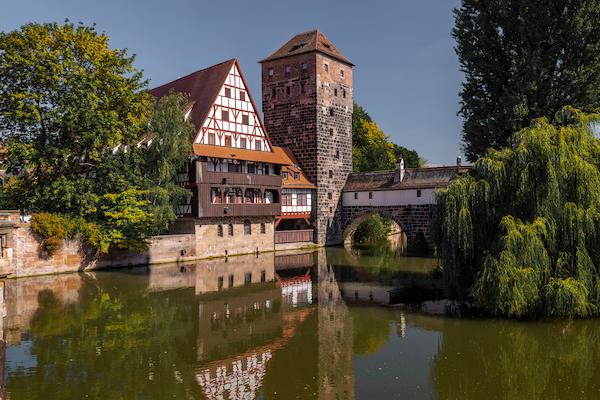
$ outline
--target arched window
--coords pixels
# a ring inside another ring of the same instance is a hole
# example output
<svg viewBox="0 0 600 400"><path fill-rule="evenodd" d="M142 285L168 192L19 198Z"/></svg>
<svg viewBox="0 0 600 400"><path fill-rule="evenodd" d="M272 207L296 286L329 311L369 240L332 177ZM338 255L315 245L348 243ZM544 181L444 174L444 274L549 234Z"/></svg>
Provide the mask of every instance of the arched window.
<svg viewBox="0 0 600 400"><path fill-rule="evenodd" d="M223 235L223 226L219 224L217 227L217 235L218 237L222 237Z"/></svg>
<svg viewBox="0 0 600 400"><path fill-rule="evenodd" d="M251 235L252 232L251 223L250 221L246 219L244 222L244 234L247 235Z"/></svg>
<svg viewBox="0 0 600 400"><path fill-rule="evenodd" d="M228 234L229 236L233 236L234 235L233 224L229 224L228 227Z"/></svg>

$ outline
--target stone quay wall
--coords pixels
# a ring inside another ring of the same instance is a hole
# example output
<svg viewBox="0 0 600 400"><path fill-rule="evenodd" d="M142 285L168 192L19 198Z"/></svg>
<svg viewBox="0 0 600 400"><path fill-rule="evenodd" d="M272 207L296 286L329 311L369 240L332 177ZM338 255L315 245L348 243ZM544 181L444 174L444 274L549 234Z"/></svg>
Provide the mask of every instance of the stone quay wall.
<svg viewBox="0 0 600 400"><path fill-rule="evenodd" d="M18 212L7 211L4 226L2 254L0 258L0 272L2 276L17 277L52 274L115 267L179 262L187 262L199 259L275 251L274 234L274 217L227 218L194 220L179 220L174 224L171 234L152 237L146 250L140 253L116 250L106 255L97 255L94 250L78 239L65 240L59 250L51 255L41 249L42 239L31 230L29 224L21 222ZM246 226L249 221L250 229Z"/></svg>

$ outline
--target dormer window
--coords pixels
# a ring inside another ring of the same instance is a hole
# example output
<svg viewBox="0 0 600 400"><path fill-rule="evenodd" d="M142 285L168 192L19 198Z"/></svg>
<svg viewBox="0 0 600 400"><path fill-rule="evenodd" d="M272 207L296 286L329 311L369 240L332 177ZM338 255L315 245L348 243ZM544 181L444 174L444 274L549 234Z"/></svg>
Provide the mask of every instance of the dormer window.
<svg viewBox="0 0 600 400"><path fill-rule="evenodd" d="M231 88L225 88L225 97L231 98Z"/></svg>
<svg viewBox="0 0 600 400"><path fill-rule="evenodd" d="M286 180L288 179L288 172L286 171L284 171L282 175L283 179Z"/></svg>
<svg viewBox="0 0 600 400"><path fill-rule="evenodd" d="M299 174L298 172L294 172L294 179L297 180L299 179Z"/></svg>

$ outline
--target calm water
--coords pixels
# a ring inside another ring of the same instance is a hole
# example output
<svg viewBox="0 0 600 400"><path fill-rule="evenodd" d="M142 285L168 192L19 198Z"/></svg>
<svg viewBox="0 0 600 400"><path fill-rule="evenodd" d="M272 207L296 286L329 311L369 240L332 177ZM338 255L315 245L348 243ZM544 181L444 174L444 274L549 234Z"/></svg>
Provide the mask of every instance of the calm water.
<svg viewBox="0 0 600 400"><path fill-rule="evenodd" d="M6 281L4 291L2 335L4 339L2 398L23 399L403 399L600 399L600 321L520 322L443 316L444 302L425 302L419 306L387 305L398 292L416 287L434 292L438 284L435 259L397 258L393 253L347 252L342 249L327 249L313 253L276 256L272 254L207 261L191 265L176 265L105 272L58 275Z"/></svg>

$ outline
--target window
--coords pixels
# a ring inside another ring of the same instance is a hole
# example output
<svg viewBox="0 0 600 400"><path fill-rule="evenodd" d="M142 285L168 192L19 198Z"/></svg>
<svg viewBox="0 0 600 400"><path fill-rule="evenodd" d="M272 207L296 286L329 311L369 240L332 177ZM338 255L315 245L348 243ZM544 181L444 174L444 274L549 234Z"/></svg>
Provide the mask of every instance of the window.
<svg viewBox="0 0 600 400"><path fill-rule="evenodd" d="M225 88L225 97L231 98L231 88L227 88L229 87Z"/></svg>
<svg viewBox="0 0 600 400"><path fill-rule="evenodd" d="M255 174L256 172L256 165L253 163L249 163L247 166L247 172L251 174Z"/></svg>
<svg viewBox="0 0 600 400"><path fill-rule="evenodd" d="M421 189L417 189L416 195L419 199L422 195Z"/></svg>
<svg viewBox="0 0 600 400"><path fill-rule="evenodd" d="M336 150L336 158L339 158L340 156L339 150Z"/></svg>
<svg viewBox="0 0 600 400"><path fill-rule="evenodd" d="M371 192L369 192L369 199L372 199L373 197L373 193Z"/></svg>
<svg viewBox="0 0 600 400"><path fill-rule="evenodd" d="M355 200L358 199L358 194L356 191L354 194L354 198Z"/></svg>
<svg viewBox="0 0 600 400"><path fill-rule="evenodd" d="M242 117L242 124L247 125L249 125L249 115L247 114L243 114Z"/></svg>
<svg viewBox="0 0 600 400"><path fill-rule="evenodd" d="M333 211L332 207L329 207L329 212L330 214L334 212ZM330 226L330 223L327 224Z"/></svg>
<svg viewBox="0 0 600 400"><path fill-rule="evenodd" d="M229 288L233 288L234 284L234 275L232 274L231 273L228 277L228 281L229 285L228 286Z"/></svg>
<svg viewBox="0 0 600 400"><path fill-rule="evenodd" d="M246 99L246 95L245 91L240 91L239 97L241 101L245 101Z"/></svg>
<svg viewBox="0 0 600 400"><path fill-rule="evenodd" d="M330 108L329 113L330 116L334 116L334 109L332 108Z"/></svg>
<svg viewBox="0 0 600 400"><path fill-rule="evenodd" d="M344 88L343 93L343 98L346 98L346 91Z"/></svg>
<svg viewBox="0 0 600 400"><path fill-rule="evenodd" d="M224 279L223 276L219 276L217 279L217 288L219 291L223 289L223 283Z"/></svg>
<svg viewBox="0 0 600 400"><path fill-rule="evenodd" d="M223 227L222 225L218 225L217 228L217 235L218 237L222 237L223 235Z"/></svg>
<svg viewBox="0 0 600 400"><path fill-rule="evenodd" d="M329 129L330 136L333 136L334 134L334 129L332 128Z"/></svg>
<svg viewBox="0 0 600 400"><path fill-rule="evenodd" d="M218 204L222 203L221 190L218 188L211 188L211 195L212 203L214 204Z"/></svg>
<svg viewBox="0 0 600 400"><path fill-rule="evenodd" d="M266 280L266 270L261 270L261 279L260 277L261 282L265 282Z"/></svg>
<svg viewBox="0 0 600 400"><path fill-rule="evenodd" d="M333 178L333 171L331 170L329 170L329 178Z"/></svg>
<svg viewBox="0 0 600 400"><path fill-rule="evenodd" d="M229 111L226 110L222 110L221 115L221 119L224 121L229 121Z"/></svg>
<svg viewBox="0 0 600 400"><path fill-rule="evenodd" d="M285 67L285 73L286 77L289 77L291 74L291 66L287 65Z"/></svg>
<svg viewBox="0 0 600 400"><path fill-rule="evenodd" d="M286 88L286 95L289 96L291 95L291 88L292 87L288 86Z"/></svg>
<svg viewBox="0 0 600 400"><path fill-rule="evenodd" d="M262 150L262 142L260 140L256 140L255 145L255 150L260 151Z"/></svg>
<svg viewBox="0 0 600 400"><path fill-rule="evenodd" d="M307 198L308 198L306 193L298 193L297 196L297 205L300 206L307 206Z"/></svg>
<svg viewBox="0 0 600 400"><path fill-rule="evenodd" d="M268 76L270 80L274 75L274 71L273 68L268 68Z"/></svg>
<svg viewBox="0 0 600 400"><path fill-rule="evenodd" d="M234 234L233 224L228 224L228 234L229 236L233 236Z"/></svg>
<svg viewBox="0 0 600 400"><path fill-rule="evenodd" d="M301 65L301 69L304 71L308 70L307 69L307 65L306 63L302 63Z"/></svg>
<svg viewBox="0 0 600 400"><path fill-rule="evenodd" d="M226 190L226 202L229 204L234 204L235 202L235 189L231 188L227 189Z"/></svg>
<svg viewBox="0 0 600 400"><path fill-rule="evenodd" d="M330 70L327 68L329 68L327 63L324 63L323 65L323 69L326 71Z"/></svg>
<svg viewBox="0 0 600 400"><path fill-rule="evenodd" d="M246 139L244 138L240 138L240 148L242 149L246 149L247 147Z"/></svg>
<svg viewBox="0 0 600 400"><path fill-rule="evenodd" d="M336 87L334 90L334 96L337 97L338 93L338 91Z"/></svg>
<svg viewBox="0 0 600 400"><path fill-rule="evenodd" d="M244 284L247 285L251 284L252 280L252 273L250 272L248 272L244 274Z"/></svg>
<svg viewBox="0 0 600 400"><path fill-rule="evenodd" d="M244 234L247 235L251 235L251 224L249 220L245 220L244 223Z"/></svg>
<svg viewBox="0 0 600 400"><path fill-rule="evenodd" d="M231 136L227 135L225 137L225 146L231 147L232 145L232 140Z"/></svg>
<svg viewBox="0 0 600 400"><path fill-rule="evenodd" d="M286 180L288 179L288 172L286 171L285 170L282 174L283 179Z"/></svg>
<svg viewBox="0 0 600 400"><path fill-rule="evenodd" d="M275 98L276 98L276 88L272 88L272 97Z"/></svg>
<svg viewBox="0 0 600 400"><path fill-rule="evenodd" d="M216 143L216 137L215 133L209 133L208 138L208 144L215 145Z"/></svg>
<svg viewBox="0 0 600 400"><path fill-rule="evenodd" d="M328 199L331 200L332 198L332 194L330 191L328 194Z"/></svg>
<svg viewBox="0 0 600 400"><path fill-rule="evenodd" d="M342 69L340 69L340 75L343 79L344 75L344 70Z"/></svg>
<svg viewBox="0 0 600 400"><path fill-rule="evenodd" d="M298 180L300 176L298 172L294 172L294 173L293 175L295 180Z"/></svg>
<svg viewBox="0 0 600 400"><path fill-rule="evenodd" d="M286 206L291 206L293 205L292 202L293 199L292 194L288 193L282 195L283 205Z"/></svg>
<svg viewBox="0 0 600 400"><path fill-rule="evenodd" d="M265 234L266 232L266 227L265 223L261 223L260 226L260 232L261 234Z"/></svg>
<svg viewBox="0 0 600 400"><path fill-rule="evenodd" d="M300 85L301 91L302 94L306 93L306 83L302 82Z"/></svg>

